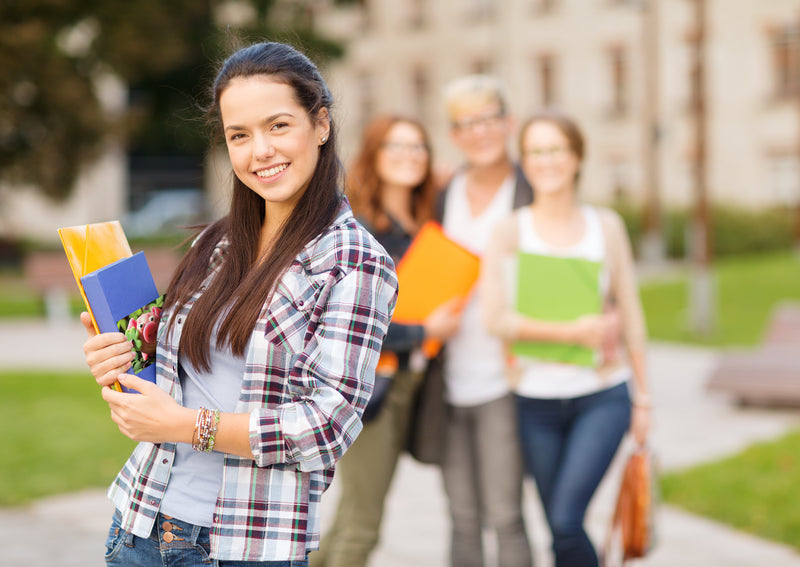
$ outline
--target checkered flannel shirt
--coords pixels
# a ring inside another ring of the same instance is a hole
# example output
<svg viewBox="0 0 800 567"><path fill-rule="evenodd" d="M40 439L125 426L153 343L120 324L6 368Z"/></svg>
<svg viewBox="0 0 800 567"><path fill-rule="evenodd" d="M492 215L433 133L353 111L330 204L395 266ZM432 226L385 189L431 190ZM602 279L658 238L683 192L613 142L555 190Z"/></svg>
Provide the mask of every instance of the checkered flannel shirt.
<svg viewBox="0 0 800 567"><path fill-rule="evenodd" d="M397 282L392 261L375 239L356 222L345 199L336 220L324 233L308 244L281 278L268 307L258 321L246 352L246 369L236 412L249 413L250 445L254 459L225 455L222 485L216 504L211 531L211 554L215 559L244 561L297 560L319 546L319 499L332 480L334 465L362 429L360 417L371 393L377 361L397 296ZM140 443L109 489L109 497L121 513L123 529L143 538L149 536L165 490L175 453L175 444ZM160 341L157 356L157 383L180 402L182 395L177 371L181 324L206 285L177 313L172 335ZM207 284L216 274L228 247L223 239L212 256Z"/></svg>

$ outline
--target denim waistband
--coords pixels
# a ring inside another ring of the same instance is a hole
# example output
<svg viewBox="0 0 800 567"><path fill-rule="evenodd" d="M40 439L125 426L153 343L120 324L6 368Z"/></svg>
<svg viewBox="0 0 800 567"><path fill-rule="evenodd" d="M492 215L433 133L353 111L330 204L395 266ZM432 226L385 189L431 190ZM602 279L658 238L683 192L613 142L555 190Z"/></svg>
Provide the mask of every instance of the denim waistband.
<svg viewBox="0 0 800 567"><path fill-rule="evenodd" d="M199 540L202 542L208 542L210 528L196 525L165 515L159 512L156 517L153 528L150 534L149 539L157 541L160 546L173 548L180 547L190 547L195 545Z"/></svg>

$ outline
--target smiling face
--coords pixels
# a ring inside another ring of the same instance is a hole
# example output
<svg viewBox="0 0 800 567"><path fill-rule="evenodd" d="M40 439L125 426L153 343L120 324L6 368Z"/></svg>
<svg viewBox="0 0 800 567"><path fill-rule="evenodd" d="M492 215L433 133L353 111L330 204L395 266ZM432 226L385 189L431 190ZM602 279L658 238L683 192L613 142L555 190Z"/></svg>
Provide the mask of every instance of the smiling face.
<svg viewBox="0 0 800 567"><path fill-rule="evenodd" d="M470 99L466 99L451 108L451 138L453 142L463 153L468 163L474 166L490 166L507 159L506 141L511 129L511 122L499 102L485 97L475 97Z"/></svg>
<svg viewBox="0 0 800 567"><path fill-rule="evenodd" d="M546 121L537 121L528 126L522 138L522 159L521 164L525 175L534 188L537 195L551 193L566 189L571 191L574 187L576 176L580 165L579 160L570 146L568 138L554 123Z"/></svg>
<svg viewBox="0 0 800 567"><path fill-rule="evenodd" d="M418 127L410 123L401 121L393 125L387 133L376 156L376 170L381 183L386 185L406 187L411 189L421 184L426 175L430 158L423 134Z"/></svg>
<svg viewBox="0 0 800 567"><path fill-rule="evenodd" d="M330 133L327 108L320 109L316 122L297 101L292 86L274 80L266 75L233 78L219 97L219 106L227 146L234 173L248 187L263 198L269 216L287 217L304 193L315 170L319 156L319 148Z"/></svg>

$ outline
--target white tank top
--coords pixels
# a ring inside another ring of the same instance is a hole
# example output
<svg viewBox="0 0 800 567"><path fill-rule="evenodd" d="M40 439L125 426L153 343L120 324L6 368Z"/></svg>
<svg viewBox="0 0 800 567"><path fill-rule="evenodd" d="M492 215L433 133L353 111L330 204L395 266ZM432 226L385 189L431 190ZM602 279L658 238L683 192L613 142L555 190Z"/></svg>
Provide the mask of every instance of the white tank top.
<svg viewBox="0 0 800 567"><path fill-rule="evenodd" d="M593 368L563 363L546 361L521 356L516 359L521 372L521 377L516 388L516 393L522 396L534 398L571 398L590 394L617 385L630 377L630 368L623 368L606 377L601 377ZM595 208L585 205L580 208L585 220L586 229L583 238L574 245L566 247L554 246L544 241L537 233L533 217L528 207L517 213L519 232L519 249L524 252L558 257L579 258L601 263L599 290L604 297L608 292L609 278L606 262L606 250L604 236L599 216Z"/></svg>

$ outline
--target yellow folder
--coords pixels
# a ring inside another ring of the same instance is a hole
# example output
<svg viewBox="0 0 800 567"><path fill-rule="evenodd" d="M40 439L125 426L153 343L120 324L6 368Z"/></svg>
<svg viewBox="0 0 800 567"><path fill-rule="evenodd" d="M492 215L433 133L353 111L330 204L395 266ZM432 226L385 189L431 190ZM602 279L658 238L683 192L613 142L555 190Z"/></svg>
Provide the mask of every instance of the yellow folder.
<svg viewBox="0 0 800 567"><path fill-rule="evenodd" d="M80 278L118 260L132 255L131 248L118 220L99 223L59 228L58 232L79 290L97 331L99 331L81 283Z"/></svg>
<svg viewBox="0 0 800 567"><path fill-rule="evenodd" d="M58 232L79 290L91 318L96 331L99 332L98 326L81 282L81 277L97 270L123 258L132 256L132 252L119 220L99 223L59 228ZM116 383L115 388L121 391L121 387Z"/></svg>

